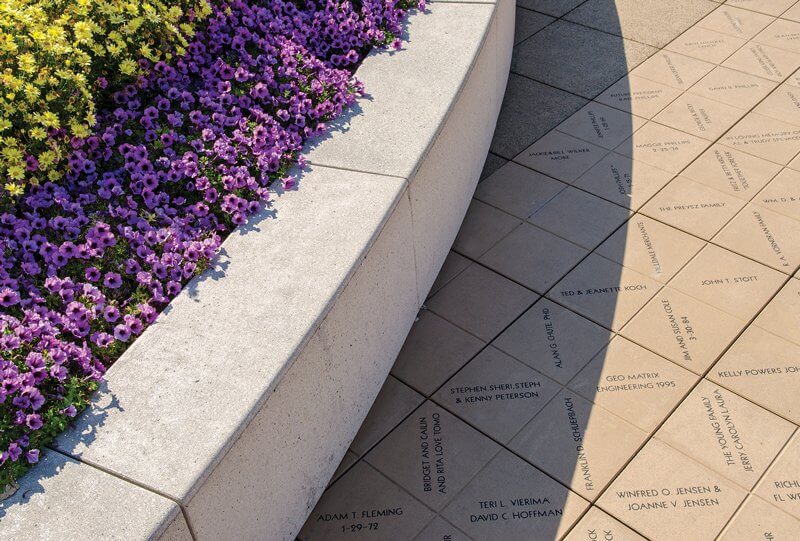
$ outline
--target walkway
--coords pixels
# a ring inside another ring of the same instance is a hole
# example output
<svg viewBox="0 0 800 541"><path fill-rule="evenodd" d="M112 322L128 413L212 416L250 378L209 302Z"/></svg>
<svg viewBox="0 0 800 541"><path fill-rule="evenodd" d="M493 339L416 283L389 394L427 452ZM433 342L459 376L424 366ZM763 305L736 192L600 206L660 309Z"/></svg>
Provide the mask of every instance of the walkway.
<svg viewBox="0 0 800 541"><path fill-rule="evenodd" d="M793 0L730 0L725 4L702 0L518 0L515 55L504 105L481 183L453 249L384 387L329 488L309 518L300 539L497 540L704 539L800 539L800 278L800 42L800 3Z"/></svg>

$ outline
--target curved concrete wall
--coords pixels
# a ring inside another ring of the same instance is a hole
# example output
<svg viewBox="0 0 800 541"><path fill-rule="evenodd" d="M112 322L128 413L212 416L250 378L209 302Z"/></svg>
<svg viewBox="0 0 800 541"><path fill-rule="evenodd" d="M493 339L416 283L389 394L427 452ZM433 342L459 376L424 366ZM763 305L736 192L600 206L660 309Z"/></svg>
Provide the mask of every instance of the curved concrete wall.
<svg viewBox="0 0 800 541"><path fill-rule="evenodd" d="M307 150L309 165L302 173L300 191L278 194L273 210L255 218L226 240L216 269L193 281L111 369L91 409L63 436L13 497L0 505L0 538L29 539L160 538L175 539L293 539L326 486L374 400L455 237L476 184L490 142L505 87L513 41L514 7L510 0L493 3L433 2L427 14L411 17L403 51L372 53L357 72L370 93L333 133Z"/></svg>

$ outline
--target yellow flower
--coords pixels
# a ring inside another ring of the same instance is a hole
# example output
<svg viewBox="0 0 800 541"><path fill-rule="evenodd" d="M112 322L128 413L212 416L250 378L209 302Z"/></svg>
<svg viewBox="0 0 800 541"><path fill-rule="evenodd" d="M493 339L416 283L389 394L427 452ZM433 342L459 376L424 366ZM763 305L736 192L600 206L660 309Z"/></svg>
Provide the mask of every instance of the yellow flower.
<svg viewBox="0 0 800 541"><path fill-rule="evenodd" d="M34 127L36 128L32 128L29 132L29 136L33 139L39 141L45 139L46 135L46 132L40 127Z"/></svg>
<svg viewBox="0 0 800 541"><path fill-rule="evenodd" d="M11 195L15 197L21 196L24 190L22 185L18 183L6 183L4 187L7 192Z"/></svg>
<svg viewBox="0 0 800 541"><path fill-rule="evenodd" d="M9 177L15 180L23 180L25 172L25 168L19 165L15 165L8 168L7 173ZM17 186L19 185L14 185Z"/></svg>
<svg viewBox="0 0 800 541"><path fill-rule="evenodd" d="M36 61L32 54L28 53L25 53L18 56L18 65L21 71L28 73L34 73L37 69Z"/></svg>
<svg viewBox="0 0 800 541"><path fill-rule="evenodd" d="M92 37L92 29L89 23L84 21L80 21L74 24L73 30L75 37L75 39L81 42L90 40Z"/></svg>
<svg viewBox="0 0 800 541"><path fill-rule="evenodd" d="M125 75L132 75L136 71L137 67L136 63L130 59L124 59L120 64L120 72Z"/></svg>

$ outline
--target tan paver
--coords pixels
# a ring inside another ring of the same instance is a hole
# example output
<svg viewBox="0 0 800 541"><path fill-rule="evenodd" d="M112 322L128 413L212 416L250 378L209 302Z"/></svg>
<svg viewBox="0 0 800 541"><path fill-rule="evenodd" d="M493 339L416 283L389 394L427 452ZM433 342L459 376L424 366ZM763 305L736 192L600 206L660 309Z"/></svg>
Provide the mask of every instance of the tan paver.
<svg viewBox="0 0 800 541"><path fill-rule="evenodd" d="M690 89L691 93L715 100L740 109L750 109L767 96L778 84L765 79L728 68L720 66L714 69Z"/></svg>
<svg viewBox="0 0 800 541"><path fill-rule="evenodd" d="M616 147L646 122L645 120L598 102L590 102L576 113L557 126L557 130L564 133L595 144L610 150Z"/></svg>
<svg viewBox="0 0 800 541"><path fill-rule="evenodd" d="M715 237L714 242L731 250L761 262L785 273L793 273L800 265L800 222L786 216L757 205L749 204Z"/></svg>
<svg viewBox="0 0 800 541"><path fill-rule="evenodd" d="M528 218L528 222L557 235L586 249L593 249L623 223L632 214L629 210L575 188L569 187L557 195Z"/></svg>
<svg viewBox="0 0 800 541"><path fill-rule="evenodd" d="M351 450L360 455L366 452L423 402L425 398L395 378L390 376L384 384L360 429L350 446Z"/></svg>
<svg viewBox="0 0 800 541"><path fill-rule="evenodd" d="M745 539L781 539L790 540L800 538L800 520L784 512L772 505L757 497L750 496L720 537L720 541L739 541Z"/></svg>
<svg viewBox="0 0 800 541"><path fill-rule="evenodd" d="M800 66L800 55L795 53L753 41L747 43L740 49L729 57L722 65L774 81L779 82L786 78Z"/></svg>
<svg viewBox="0 0 800 541"><path fill-rule="evenodd" d="M612 202L632 210L636 210L640 207L673 178L673 174L644 163L632 160L628 157L612 151L580 177L573 185Z"/></svg>
<svg viewBox="0 0 800 541"><path fill-rule="evenodd" d="M468 257L477 258L488 250L522 223L521 220L477 200L473 199L468 210L458 234L453 245L453 249Z"/></svg>
<svg viewBox="0 0 800 541"><path fill-rule="evenodd" d="M682 169L702 152L709 145L706 140L654 122L649 122L616 148L617 152L667 171L676 173Z"/></svg>
<svg viewBox="0 0 800 541"><path fill-rule="evenodd" d="M510 442L510 448L544 471L589 500L594 500L644 441L647 436L645 432L611 413L596 407L575 393L564 389ZM615 434L609 439L608 434Z"/></svg>
<svg viewBox="0 0 800 541"><path fill-rule="evenodd" d="M555 539L561 537L589 505L586 501L511 453L503 449L491 462L458 496L443 512L443 516L475 539Z"/></svg>
<svg viewBox="0 0 800 541"><path fill-rule="evenodd" d="M744 488L750 490L773 461L795 430L792 424L725 389L703 379L694 390L681 404L658 431L655 436Z"/></svg>
<svg viewBox="0 0 800 541"><path fill-rule="evenodd" d="M696 373L703 374L730 344L745 325L745 322L720 310L671 288L665 287L620 331L622 335L638 343Z"/></svg>
<svg viewBox="0 0 800 541"><path fill-rule="evenodd" d="M558 302L580 314L605 327L614 330L620 329L661 287L660 283L642 274L595 254L591 254L553 288L547 295L550 299Z"/></svg>
<svg viewBox="0 0 800 541"><path fill-rule="evenodd" d="M744 44L746 40L704 28L692 27L674 40L665 47L667 50L696 58L708 62L717 64L721 63Z"/></svg>
<svg viewBox="0 0 800 541"><path fill-rule="evenodd" d="M475 194L475 198L500 209L521 219L525 219L566 187L564 183L513 162L508 162L479 184Z"/></svg>
<svg viewBox="0 0 800 541"><path fill-rule="evenodd" d="M630 72L632 75L655 81L680 90L687 90L715 67L713 64L684 55L668 51L662 50L652 56Z"/></svg>
<svg viewBox="0 0 800 541"><path fill-rule="evenodd" d="M683 171L682 175L690 179L746 201L750 200L781 170L781 166L777 164L732 148L716 144L707 150Z"/></svg>
<svg viewBox="0 0 800 541"><path fill-rule="evenodd" d="M666 284L705 244L702 240L643 215L637 213L601 245L596 249L596 253Z"/></svg>
<svg viewBox="0 0 800 541"><path fill-rule="evenodd" d="M778 119L796 125L800 125L800 88L790 84L783 84L776 89L765 98L763 102L759 103L754 110L756 113Z"/></svg>
<svg viewBox="0 0 800 541"><path fill-rule="evenodd" d="M693 461L678 451L657 440L651 440L617 478L599 500L599 506L652 539L685 540L689 536L699 539L712 539L720 532L747 494L744 490L705 467Z"/></svg>
<svg viewBox="0 0 800 541"><path fill-rule="evenodd" d="M643 118L651 118L672 101L680 95L680 90L649 79L632 75L623 78L594 99L599 102Z"/></svg>
<svg viewBox="0 0 800 541"><path fill-rule="evenodd" d="M588 250L537 227L526 223L517 228L479 258L480 263L542 294L551 287L584 257L588 254ZM541 252L549 253L551 257L541 258Z"/></svg>
<svg viewBox="0 0 800 541"><path fill-rule="evenodd" d="M567 382L607 344L612 335L610 331L561 306L543 297L518 319L493 342L494 346L511 355L540 372L563 384Z"/></svg>
<svg viewBox="0 0 800 541"><path fill-rule="evenodd" d="M714 11L698 22L697 26L745 39L750 39L772 22L774 18L770 16L745 9L741 9L728 4L725 4Z"/></svg>
<svg viewBox="0 0 800 541"><path fill-rule="evenodd" d="M795 517L800 519L800 435L795 435L760 482L755 492L757 495Z"/></svg>
<svg viewBox="0 0 800 541"><path fill-rule="evenodd" d="M533 169L565 182L572 182L603 157L608 152L604 148L558 131L551 131L513 159L517 162Z"/></svg>
<svg viewBox="0 0 800 541"><path fill-rule="evenodd" d="M786 280L785 275L757 262L713 245L708 245L679 273L669 282L670 286L745 321L752 319L756 314L780 288Z"/></svg>
<svg viewBox="0 0 800 541"><path fill-rule="evenodd" d="M503 443L507 443L561 388L553 381L490 345L478 355L444 385L432 398L486 434Z"/></svg>
<svg viewBox="0 0 800 541"><path fill-rule="evenodd" d="M723 144L783 165L788 164L800 151L800 127L783 121L755 113L751 113L746 116L724 136L720 140Z"/></svg>
<svg viewBox="0 0 800 541"><path fill-rule="evenodd" d="M444 508L454 497L489 461L501 447L440 407L430 402L426 402L364 457L367 462L425 504L438 511Z"/></svg>
<svg viewBox="0 0 800 541"><path fill-rule="evenodd" d="M791 6L794 4L795 0L727 0L726 4L733 6L739 7L769 15L775 16L779 16Z"/></svg>
<svg viewBox="0 0 800 541"><path fill-rule="evenodd" d="M615 337L567 386L594 403L612 412L649 433L654 429L681 400L698 379L698 376L622 337Z"/></svg>
<svg viewBox="0 0 800 541"><path fill-rule="evenodd" d="M591 541L603 539L610 539L613 541L643 541L646 539L640 535L598 508L593 506L575 526L571 532L564 539L564 541Z"/></svg>
<svg viewBox="0 0 800 541"><path fill-rule="evenodd" d="M753 200L753 202L763 207L778 213L784 214L796 220L800 220L800 172L787 168L781 171Z"/></svg>
<svg viewBox="0 0 800 541"><path fill-rule="evenodd" d="M753 39L753 41L769 45L797 53L800 53L800 23L780 18L774 21L756 36Z"/></svg>
<svg viewBox="0 0 800 541"><path fill-rule="evenodd" d="M796 423L800 423L800 395L797 391L800 385L800 346L779 337L756 326L750 326L722 357L709 373L709 378L731 389L747 399L791 420Z"/></svg>
<svg viewBox="0 0 800 541"><path fill-rule="evenodd" d="M660 123L708 140L715 140L729 129L741 118L746 114L745 110L689 92L688 91L674 101L652 119Z"/></svg>
<svg viewBox="0 0 800 541"><path fill-rule="evenodd" d="M412 539L435 514L429 509L369 465L362 461L357 464L327 491L311 513L305 525L298 536L301 541L309 541L322 539L335 541L351 539L355 533L361 538L378 541L387 539L387 532L394 539Z"/></svg>
<svg viewBox="0 0 800 541"><path fill-rule="evenodd" d="M753 324L796 344L800 344L800 334L798 330L800 326L800 279L791 279L769 303L759 315Z"/></svg>
<svg viewBox="0 0 800 541"><path fill-rule="evenodd" d="M642 213L677 228L707 240L709 240L729 222L746 203L738 198L687 178L679 176L671 182L645 205L641 209Z"/></svg>

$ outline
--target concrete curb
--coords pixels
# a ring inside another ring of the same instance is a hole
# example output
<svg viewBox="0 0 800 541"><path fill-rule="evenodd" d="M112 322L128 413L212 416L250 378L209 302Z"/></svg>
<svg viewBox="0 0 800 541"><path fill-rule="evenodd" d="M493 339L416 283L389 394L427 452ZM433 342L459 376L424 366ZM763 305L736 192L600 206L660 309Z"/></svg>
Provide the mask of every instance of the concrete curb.
<svg viewBox="0 0 800 541"><path fill-rule="evenodd" d="M256 217L225 240L215 269L193 281L111 369L93 404L71 430L60 437L41 465L23 479L17 494L0 504L0 539L294 539L330 479L373 402L456 235L477 182L499 112L509 67L514 30L514 6L511 0L484 3L432 2L428 14L411 16L404 50L369 54L357 73L370 93L330 136L308 148L309 167L301 173L301 190L278 194L273 210Z"/></svg>

